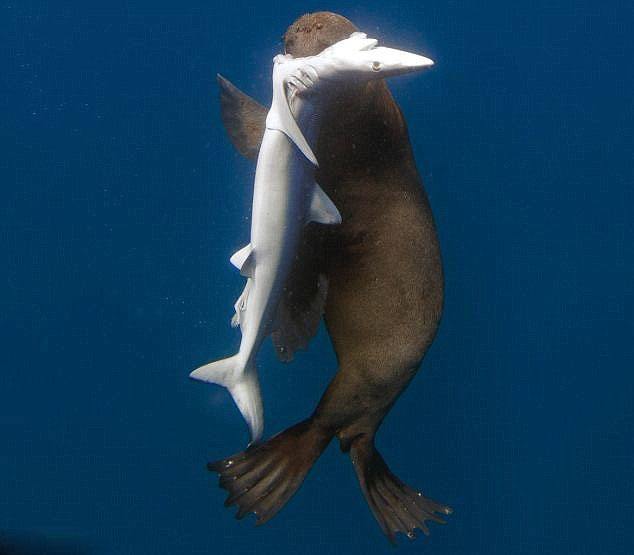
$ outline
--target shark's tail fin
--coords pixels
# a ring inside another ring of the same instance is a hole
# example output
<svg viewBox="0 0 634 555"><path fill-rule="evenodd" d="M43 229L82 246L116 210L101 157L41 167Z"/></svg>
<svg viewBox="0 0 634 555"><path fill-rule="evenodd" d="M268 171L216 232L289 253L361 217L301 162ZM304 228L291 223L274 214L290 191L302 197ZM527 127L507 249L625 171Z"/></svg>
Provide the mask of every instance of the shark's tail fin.
<svg viewBox="0 0 634 555"><path fill-rule="evenodd" d="M250 430L252 442L256 442L261 438L263 430L263 408L257 372L255 365L250 364L245 367L243 362L236 355L231 357L207 364L193 371L189 376L194 379L223 386L228 389L241 413L248 425Z"/></svg>

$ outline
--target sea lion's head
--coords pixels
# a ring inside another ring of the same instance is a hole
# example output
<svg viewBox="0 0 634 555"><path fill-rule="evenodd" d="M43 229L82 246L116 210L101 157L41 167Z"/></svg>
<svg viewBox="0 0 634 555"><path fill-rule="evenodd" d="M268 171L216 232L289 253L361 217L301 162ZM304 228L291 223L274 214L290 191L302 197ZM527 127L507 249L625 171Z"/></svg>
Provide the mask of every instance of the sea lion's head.
<svg viewBox="0 0 634 555"><path fill-rule="evenodd" d="M358 31L357 27L346 18L338 14L324 11L306 14L300 17L289 26L283 38L284 42L284 51L294 57L302 57L316 55L328 47L339 41L348 37L354 32Z"/></svg>
<svg viewBox="0 0 634 555"><path fill-rule="evenodd" d="M342 16L328 11L303 15L290 25L284 36L284 44L285 56L275 57L276 63L285 63L290 59L302 59L307 57L315 61L307 63L305 68L301 68L287 81L302 95L321 88L318 83L324 80L327 84L326 89L329 96L352 92L356 96L363 95L364 84L390 77L419 71L432 65L433 61L423 56L402 50L378 46L378 40L358 31L354 24Z"/></svg>
<svg viewBox="0 0 634 555"><path fill-rule="evenodd" d="M357 82L353 80L338 87L337 93L329 98L330 103L322 112L322 124L316 151L318 158L324 161L319 170L320 178L326 182L332 172L334 177L341 177L341 172L368 171L384 161L409 153L409 143L405 122L383 79ZM317 56L325 49L359 31L353 23L342 15L325 11L302 15L289 26L283 37L285 53L296 57Z"/></svg>

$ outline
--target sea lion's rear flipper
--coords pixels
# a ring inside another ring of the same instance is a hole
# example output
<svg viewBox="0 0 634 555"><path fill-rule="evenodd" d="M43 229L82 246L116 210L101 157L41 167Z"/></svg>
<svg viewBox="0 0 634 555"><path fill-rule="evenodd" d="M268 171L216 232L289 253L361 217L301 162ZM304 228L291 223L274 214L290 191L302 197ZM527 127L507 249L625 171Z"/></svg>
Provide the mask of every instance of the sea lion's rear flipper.
<svg viewBox="0 0 634 555"><path fill-rule="evenodd" d="M224 126L232 143L241 154L247 158L256 160L265 129L267 109L252 98L241 91L225 78L218 73L217 78L220 90L221 114Z"/></svg>
<svg viewBox="0 0 634 555"><path fill-rule="evenodd" d="M240 519L249 513L254 513L257 517L257 525L263 524L275 516L298 489L315 461L330 442L332 436L318 428L310 420L306 420L275 436L265 443L253 445L243 452L223 460L208 465L209 470L219 473L219 485L230 493L225 502L225 506L237 505L238 510L236 518Z"/></svg>
<svg viewBox="0 0 634 555"><path fill-rule="evenodd" d="M400 532L413 540L415 536L415 529L419 528L425 535L429 535L429 530L424 521L430 520L441 524L445 523L437 514L448 515L452 513L452 509L425 497L405 484L391 472L381 456L374 446L373 441L361 436L351 444L350 454L362 491L371 510L380 527L391 543L395 545L395 533Z"/></svg>

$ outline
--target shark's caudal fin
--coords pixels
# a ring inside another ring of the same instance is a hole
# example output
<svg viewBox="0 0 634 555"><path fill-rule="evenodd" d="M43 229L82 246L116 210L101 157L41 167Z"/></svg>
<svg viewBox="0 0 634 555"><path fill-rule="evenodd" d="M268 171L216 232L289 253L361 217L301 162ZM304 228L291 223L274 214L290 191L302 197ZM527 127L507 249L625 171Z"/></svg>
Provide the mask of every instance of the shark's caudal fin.
<svg viewBox="0 0 634 555"><path fill-rule="evenodd" d="M254 365L245 367L236 355L231 357L207 364L193 371L189 376L194 379L223 386L228 389L241 413L249 427L251 435L251 441L256 442L261 438L263 430L263 409L259 383L256 369Z"/></svg>

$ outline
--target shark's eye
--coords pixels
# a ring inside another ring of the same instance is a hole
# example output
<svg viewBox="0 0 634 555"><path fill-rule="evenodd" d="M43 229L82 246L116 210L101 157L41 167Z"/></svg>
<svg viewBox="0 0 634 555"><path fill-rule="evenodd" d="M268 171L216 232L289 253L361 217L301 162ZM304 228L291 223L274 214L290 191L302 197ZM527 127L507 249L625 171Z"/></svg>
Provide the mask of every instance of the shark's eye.
<svg viewBox="0 0 634 555"><path fill-rule="evenodd" d="M381 63L377 61L375 61L373 62L371 67L373 71L379 71L381 68Z"/></svg>

